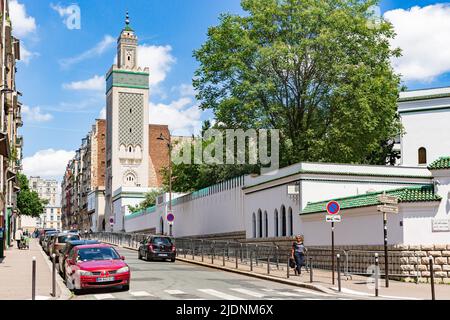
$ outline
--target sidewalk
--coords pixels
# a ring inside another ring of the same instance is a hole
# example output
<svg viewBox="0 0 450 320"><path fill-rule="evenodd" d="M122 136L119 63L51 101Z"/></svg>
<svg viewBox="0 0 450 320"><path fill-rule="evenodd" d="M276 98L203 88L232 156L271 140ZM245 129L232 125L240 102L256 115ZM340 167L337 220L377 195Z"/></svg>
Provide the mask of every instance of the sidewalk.
<svg viewBox="0 0 450 320"><path fill-rule="evenodd" d="M14 242L14 248L5 251L5 257L0 264L0 300L31 300L32 292L32 259L36 256L36 300L65 299L69 298L67 291L61 289L61 281L57 274L56 295L55 299L51 296L52 288L52 281L51 262L42 250L35 238L30 243L30 250L18 250Z"/></svg>

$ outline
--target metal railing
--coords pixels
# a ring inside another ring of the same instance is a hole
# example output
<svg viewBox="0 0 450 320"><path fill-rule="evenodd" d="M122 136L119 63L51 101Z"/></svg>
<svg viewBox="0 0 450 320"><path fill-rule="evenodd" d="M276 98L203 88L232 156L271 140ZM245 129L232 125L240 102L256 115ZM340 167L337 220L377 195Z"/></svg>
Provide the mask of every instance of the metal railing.
<svg viewBox="0 0 450 320"><path fill-rule="evenodd" d="M252 270L264 268L264 272L270 273L275 270L288 270L290 251L289 247L280 247L276 245L247 243L235 241L177 238L174 239L178 257L188 258L198 261L214 263ZM384 251L347 250L335 249L335 267L337 272L336 255L340 254L340 263L339 267L341 274L348 278L353 275L370 276L374 274L375 261L374 256L378 253L380 274L381 278L385 273L384 260ZM411 252L407 258L399 251L389 251L389 277L394 279L405 277L416 278L417 283L421 274L418 268L420 256ZM135 249L139 248L140 242L147 238L150 234L138 233L117 233L101 232L84 235L85 237ZM332 251L328 248L312 247L307 250L305 258L305 267L307 271L311 268L328 271L332 271Z"/></svg>

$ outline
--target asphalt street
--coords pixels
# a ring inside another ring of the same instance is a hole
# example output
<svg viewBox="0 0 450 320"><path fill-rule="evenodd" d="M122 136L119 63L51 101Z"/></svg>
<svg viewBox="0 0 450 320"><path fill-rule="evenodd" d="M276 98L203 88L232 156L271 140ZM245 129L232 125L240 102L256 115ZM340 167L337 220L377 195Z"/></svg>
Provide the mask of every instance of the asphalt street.
<svg viewBox="0 0 450 320"><path fill-rule="evenodd" d="M109 300L113 299L122 300L301 300L348 299L348 297L331 295L307 289L281 284L275 282L257 279L237 274L217 270L178 261L174 263L157 261L149 262L138 259L136 251L121 248L117 248L120 254L126 257L126 261L129 265L131 270L131 284L129 292L116 289L89 290L73 298L73 300Z"/></svg>

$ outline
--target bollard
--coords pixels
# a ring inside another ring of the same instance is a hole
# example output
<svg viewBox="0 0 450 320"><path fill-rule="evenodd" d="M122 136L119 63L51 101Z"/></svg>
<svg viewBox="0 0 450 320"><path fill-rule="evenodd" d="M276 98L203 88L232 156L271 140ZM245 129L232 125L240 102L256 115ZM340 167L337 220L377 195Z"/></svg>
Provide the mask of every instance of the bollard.
<svg viewBox="0 0 450 320"><path fill-rule="evenodd" d="M430 274L431 288L432 300L435 300L435 293L434 276L433 258L430 254L429 258L430 270Z"/></svg>
<svg viewBox="0 0 450 320"><path fill-rule="evenodd" d="M223 265L225 268L225 250L227 249L223 248Z"/></svg>
<svg viewBox="0 0 450 320"><path fill-rule="evenodd" d="M280 247L276 246L276 267L278 271L279 269L279 248Z"/></svg>
<svg viewBox="0 0 450 320"><path fill-rule="evenodd" d="M253 252L254 251L250 250L250 271L253 271Z"/></svg>
<svg viewBox="0 0 450 320"><path fill-rule="evenodd" d="M204 245L203 247L204 240L201 240L201 257L203 263L204 261Z"/></svg>
<svg viewBox="0 0 450 320"><path fill-rule="evenodd" d="M215 256L214 249L214 243L213 245L211 255L211 263L214 264L214 254Z"/></svg>
<svg viewBox="0 0 450 320"><path fill-rule="evenodd" d="M290 255L288 255L287 264L287 278L289 278L290 274L289 273L290 265L289 261L290 263Z"/></svg>
<svg viewBox="0 0 450 320"><path fill-rule="evenodd" d="M240 256L241 264L243 261L243 245L244 244L240 243Z"/></svg>
<svg viewBox="0 0 450 320"><path fill-rule="evenodd" d="M52 256L52 296L55 297L56 297L56 254L53 253Z"/></svg>
<svg viewBox="0 0 450 320"><path fill-rule="evenodd" d="M312 284L313 280L313 266L312 257L309 257L309 261L310 275L310 281Z"/></svg>
<svg viewBox="0 0 450 320"><path fill-rule="evenodd" d="M337 268L338 284L338 289L340 293L341 291L341 282L340 265L340 254L338 254L336 255L337 261Z"/></svg>
<svg viewBox="0 0 450 320"><path fill-rule="evenodd" d="M379 262L378 253L375 253L375 296L378 297L379 293Z"/></svg>
<svg viewBox="0 0 450 320"><path fill-rule="evenodd" d="M238 268L238 249L236 245L235 254L235 264L237 270Z"/></svg>
<svg viewBox="0 0 450 320"><path fill-rule="evenodd" d="M268 254L267 261L267 274L270 274L270 254Z"/></svg>
<svg viewBox="0 0 450 320"><path fill-rule="evenodd" d="M230 257L229 256L229 243L227 240L227 247L226 245L227 255L227 259L229 262Z"/></svg>
<svg viewBox="0 0 450 320"><path fill-rule="evenodd" d="M35 300L36 290L36 257L33 257L32 262L32 300Z"/></svg>

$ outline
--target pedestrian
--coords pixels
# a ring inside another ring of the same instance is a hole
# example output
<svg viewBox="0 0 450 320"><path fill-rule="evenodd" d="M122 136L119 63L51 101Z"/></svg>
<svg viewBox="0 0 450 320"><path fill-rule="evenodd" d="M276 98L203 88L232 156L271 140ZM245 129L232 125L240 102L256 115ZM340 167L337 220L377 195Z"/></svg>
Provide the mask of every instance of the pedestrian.
<svg viewBox="0 0 450 320"><path fill-rule="evenodd" d="M17 248L20 249L20 243L22 239L23 235L23 233L22 229L18 229L17 231L16 229L15 235L15 239L17 243Z"/></svg>
<svg viewBox="0 0 450 320"><path fill-rule="evenodd" d="M301 235L297 235L294 242L293 241L291 252L291 258L295 259L296 267L295 274L297 275L301 275L301 270L302 266L305 266L305 254L307 250L304 244L304 237Z"/></svg>

